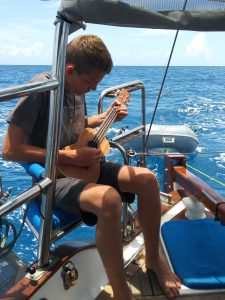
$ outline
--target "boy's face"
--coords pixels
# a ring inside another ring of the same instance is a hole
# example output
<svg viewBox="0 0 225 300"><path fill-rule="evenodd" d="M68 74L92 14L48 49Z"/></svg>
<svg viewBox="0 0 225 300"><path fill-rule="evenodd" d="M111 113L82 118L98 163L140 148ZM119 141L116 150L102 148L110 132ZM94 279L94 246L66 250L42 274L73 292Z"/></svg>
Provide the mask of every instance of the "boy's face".
<svg viewBox="0 0 225 300"><path fill-rule="evenodd" d="M77 95L81 95L86 93L92 90L96 90L98 83L102 80L105 75L106 74L102 71L96 70L92 70L89 74L84 74L78 75L75 66L72 64L67 64L66 66L65 79L65 87L76 94Z"/></svg>

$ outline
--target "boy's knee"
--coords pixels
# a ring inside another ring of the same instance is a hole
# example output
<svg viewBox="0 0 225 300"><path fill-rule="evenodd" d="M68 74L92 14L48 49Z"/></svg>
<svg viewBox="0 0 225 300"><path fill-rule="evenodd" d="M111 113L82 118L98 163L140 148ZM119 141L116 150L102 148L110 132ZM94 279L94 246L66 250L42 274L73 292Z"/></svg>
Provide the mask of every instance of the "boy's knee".
<svg viewBox="0 0 225 300"><path fill-rule="evenodd" d="M159 183L154 173L151 171L147 169L143 169L143 171L137 178L139 187L140 186L146 187L146 185L148 185L152 188L158 190L159 190Z"/></svg>
<svg viewBox="0 0 225 300"><path fill-rule="evenodd" d="M119 194L115 189L110 187L109 189L104 195L102 207L102 216L106 218L114 218L112 219L119 217L120 219L122 212L122 205L121 198Z"/></svg>

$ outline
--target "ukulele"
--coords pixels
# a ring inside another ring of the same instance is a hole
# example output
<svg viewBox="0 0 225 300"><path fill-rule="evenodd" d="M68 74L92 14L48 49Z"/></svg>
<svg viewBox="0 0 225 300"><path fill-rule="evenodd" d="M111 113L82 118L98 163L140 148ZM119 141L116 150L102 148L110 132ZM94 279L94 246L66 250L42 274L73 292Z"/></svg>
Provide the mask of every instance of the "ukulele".
<svg viewBox="0 0 225 300"><path fill-rule="evenodd" d="M113 106L109 111L106 117L102 123L97 131L92 128L85 128L82 132L78 140L75 144L69 145L62 149L69 150L74 150L79 149L84 147L88 147L99 148L104 156L107 154L110 148L110 145L108 141L105 137L107 131L112 123L113 123L117 116L117 106ZM66 177L72 177L81 179L89 182L96 183L99 177L100 171L100 162L99 162L87 167L65 164L60 164L58 167L58 175ZM119 105L127 105L129 99L130 93L125 89L121 89L117 97L117 101Z"/></svg>

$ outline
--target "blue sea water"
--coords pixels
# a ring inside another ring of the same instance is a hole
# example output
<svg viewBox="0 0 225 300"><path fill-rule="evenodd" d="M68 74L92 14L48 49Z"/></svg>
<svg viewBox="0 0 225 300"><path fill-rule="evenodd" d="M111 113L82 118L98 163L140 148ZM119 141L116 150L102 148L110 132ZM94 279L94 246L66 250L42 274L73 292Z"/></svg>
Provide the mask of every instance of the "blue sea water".
<svg viewBox="0 0 225 300"><path fill-rule="evenodd" d="M201 172L196 174L225 197L225 151L224 147L225 141L225 67L170 67L155 117L154 124L186 124L196 131L199 142L199 146L195 154L186 156L188 164ZM88 114L97 114L97 102L101 91L109 87L136 80L141 80L144 84L146 92L146 121L150 123L152 115L165 69L164 67L117 67L113 68L111 74L106 76L95 91L87 94ZM12 197L28 188L31 184L31 180L20 166L12 162L3 161L0 155L0 174L3 180L3 189L12 188ZM0 88L25 83L39 72L52 70L50 66L14 66L0 65ZM141 102L140 91L133 92L129 105L129 116L121 123L114 123L109 132L109 138L114 135L124 126L134 127L139 125L141 120ZM37 250L37 241L26 225L15 247L16 252L28 262L35 258ZM6 118L18 100L0 103L0 149L7 127ZM157 175L162 187L163 158L150 156L147 161L148 165ZM75 233L70 234L66 239L83 237L94 240L94 228L83 227ZM9 219L19 228L22 221L22 211L19 209L10 215ZM122 161L121 157L114 150L109 153L108 159ZM106 108L109 104L108 100L103 103Z"/></svg>

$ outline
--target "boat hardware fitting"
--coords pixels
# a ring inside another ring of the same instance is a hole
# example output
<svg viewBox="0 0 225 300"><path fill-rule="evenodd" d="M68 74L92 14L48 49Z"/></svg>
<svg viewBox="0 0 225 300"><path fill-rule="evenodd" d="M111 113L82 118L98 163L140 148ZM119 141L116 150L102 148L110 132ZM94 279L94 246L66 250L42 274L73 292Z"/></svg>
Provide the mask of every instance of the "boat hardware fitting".
<svg viewBox="0 0 225 300"><path fill-rule="evenodd" d="M68 261L63 267L63 269L61 275L61 276L63 280L64 289L66 290L70 288L70 287L75 285L78 279L78 272L73 263L74 262Z"/></svg>
<svg viewBox="0 0 225 300"><path fill-rule="evenodd" d="M186 209L185 215L187 218L191 220L198 219L206 218L206 216L204 212L205 208L203 204L197 200L191 197L184 197L182 200L182 201L186 207L187 211Z"/></svg>
<svg viewBox="0 0 225 300"><path fill-rule="evenodd" d="M47 271L46 267L45 269L39 268L36 269L35 267L29 267L27 270L28 273L24 276L31 281L32 285L34 285L38 284L38 282L44 275Z"/></svg>

